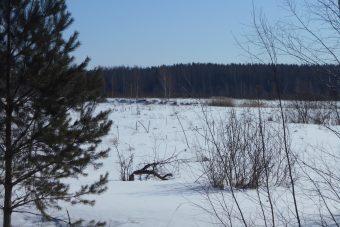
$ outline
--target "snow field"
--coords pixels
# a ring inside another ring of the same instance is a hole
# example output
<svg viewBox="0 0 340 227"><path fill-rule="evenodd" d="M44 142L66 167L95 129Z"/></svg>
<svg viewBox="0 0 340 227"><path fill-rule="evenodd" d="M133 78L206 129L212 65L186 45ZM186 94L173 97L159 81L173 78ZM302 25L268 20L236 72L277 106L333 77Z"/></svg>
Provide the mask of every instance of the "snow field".
<svg viewBox="0 0 340 227"><path fill-rule="evenodd" d="M227 115L231 108L217 107L203 107L199 105L190 105L152 104L146 105L135 103L121 103L112 100L99 104L98 110L111 109L110 119L114 122L109 134L103 140L100 149L111 148L110 156L103 161L103 167L96 171L88 169L89 177L69 180L73 188L97 179L99 175L108 172L109 176L108 190L95 198L96 202L95 206L75 206L63 205L64 209L60 211L52 211L55 216L66 218L66 208L73 220L80 218L87 220L105 221L108 226L122 226L126 227L141 226L193 226L208 227L218 223L214 211L226 219L225 210L220 204L227 203L226 207L231 211L235 226L241 225L236 207L229 189L222 191L207 189L196 149L203 141L198 132L203 128L205 122L201 111L206 111L211 119L224 119ZM315 167L324 168L325 164L335 172L339 174L339 167L334 158L340 149L340 139L329 130L317 125L297 124L289 124L291 148L296 155L300 162L305 162ZM120 181L117 153L114 146L115 141L118 141L118 149L123 155L134 154L133 170L140 168L146 163L176 155L180 163L168 166L165 170L173 173L174 177L168 181L137 179L133 182L126 182ZM298 206L305 226L313 226L318 224L320 212L326 215L325 207L314 194L313 186L305 175L306 171L313 179L318 179L318 175L305 166L295 165ZM296 225L290 187L275 187L271 188L277 219L278 226L287 224L291 226ZM256 226L263 226L263 219L256 190L236 190L236 196L245 215ZM38 218L21 214L14 214L13 221L15 226L48 226ZM276 118L278 112L278 108L270 107L262 109L263 119ZM264 188L259 190L265 208L269 207ZM331 208L336 214L338 204L330 201ZM236 107L237 114L242 114L245 108ZM257 108L251 108L250 112L256 116ZM277 127L281 126L274 121L269 123ZM210 207L213 201L215 211ZM55 226L55 222L48 225Z"/></svg>

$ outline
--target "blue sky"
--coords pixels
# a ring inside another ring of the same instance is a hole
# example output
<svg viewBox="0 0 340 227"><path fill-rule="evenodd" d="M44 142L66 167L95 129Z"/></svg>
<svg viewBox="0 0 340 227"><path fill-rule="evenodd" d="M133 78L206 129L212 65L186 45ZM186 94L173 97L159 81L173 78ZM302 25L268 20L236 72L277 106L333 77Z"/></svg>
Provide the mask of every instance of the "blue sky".
<svg viewBox="0 0 340 227"><path fill-rule="evenodd" d="M100 0L67 0L68 6L75 21L70 30L77 30L80 34L81 47L74 53L78 62L87 56L91 58L90 68L97 66L153 66L165 64L200 62L222 63L243 62L249 61L245 54L236 43L235 38L242 41L242 35L250 31L252 6L252 0ZM280 13L279 0L254 0L257 9L263 10L269 17L276 16Z"/></svg>

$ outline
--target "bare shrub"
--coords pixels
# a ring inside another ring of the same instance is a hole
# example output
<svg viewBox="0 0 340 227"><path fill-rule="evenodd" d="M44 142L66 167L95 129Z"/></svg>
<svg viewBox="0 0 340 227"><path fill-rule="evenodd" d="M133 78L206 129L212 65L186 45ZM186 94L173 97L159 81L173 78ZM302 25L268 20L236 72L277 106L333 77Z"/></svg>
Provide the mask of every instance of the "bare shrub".
<svg viewBox="0 0 340 227"><path fill-rule="evenodd" d="M211 186L217 188L223 189L225 185L237 188L257 188L264 185L265 182L269 182L274 185L281 185L286 183L288 178L288 168L285 156L283 142L283 137L281 130L277 130L266 123L262 124L260 129L258 121L252 117L250 110L243 112L241 116L237 116L235 110L231 110L228 114L228 119L219 121L217 126L207 119L205 127L205 147L199 149L200 156L205 155L208 157L208 161L202 162L204 171ZM263 141L266 141L264 145Z"/></svg>
<svg viewBox="0 0 340 227"><path fill-rule="evenodd" d="M322 101L324 102L316 101L294 101L293 104L289 105L287 110L286 117L288 122L295 123L309 124L326 125L339 125L340 121L339 122L340 117L337 104L336 102L328 101Z"/></svg>
<svg viewBox="0 0 340 227"><path fill-rule="evenodd" d="M336 101L306 101L297 100L293 101L288 101L285 106L284 113L284 118L287 123L304 124L313 124L326 126L327 129L330 126L340 125L340 120L339 103ZM276 111L267 117L267 121L271 121L279 123L281 120L280 112Z"/></svg>
<svg viewBox="0 0 340 227"><path fill-rule="evenodd" d="M221 189L222 191L225 187L226 175L224 168L223 163L219 157L215 157L213 156L209 159L205 160L205 162L203 162L204 172L206 175L209 181L209 184L214 188Z"/></svg>
<svg viewBox="0 0 340 227"><path fill-rule="evenodd" d="M119 150L118 143L118 139L114 139L113 144L115 148L117 154L118 160L119 169L120 175L120 180L123 181L128 181L131 174L132 174L133 170L133 163L134 155L132 152L133 148L129 147L128 152L124 154L124 153Z"/></svg>
<svg viewBox="0 0 340 227"><path fill-rule="evenodd" d="M128 156L121 155L123 154L118 151L117 152L119 161L120 171L120 178L122 181L126 181L129 180L129 177L131 174L133 166L133 160L134 156L133 154L129 154Z"/></svg>

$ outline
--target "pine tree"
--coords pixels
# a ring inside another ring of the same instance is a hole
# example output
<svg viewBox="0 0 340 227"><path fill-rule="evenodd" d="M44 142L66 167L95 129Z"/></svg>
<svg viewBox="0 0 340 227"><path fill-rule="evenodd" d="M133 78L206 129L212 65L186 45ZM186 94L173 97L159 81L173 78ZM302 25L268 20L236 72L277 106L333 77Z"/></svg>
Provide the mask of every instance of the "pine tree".
<svg viewBox="0 0 340 227"><path fill-rule="evenodd" d="M65 179L86 176L86 171L91 166L96 169L101 166L100 160L108 155L108 150L98 151L97 146L101 142L100 138L106 135L112 123L107 119L108 111L94 112L99 95L98 91L99 79L97 73L89 75L86 71L88 59L80 64L76 64L71 54L79 45L77 32L66 39L62 34L73 22L64 0L1 0L0 7L0 172L0 182L1 192L0 197L3 201L3 226L11 227L11 216L13 212L25 212L25 207L34 204L44 217L49 217L48 210L52 208L60 208L57 202L61 200L73 203L93 204L94 201L84 199L84 195L102 193L106 188L108 174L101 175L100 179L92 184L82 186L77 191L71 190Z"/></svg>

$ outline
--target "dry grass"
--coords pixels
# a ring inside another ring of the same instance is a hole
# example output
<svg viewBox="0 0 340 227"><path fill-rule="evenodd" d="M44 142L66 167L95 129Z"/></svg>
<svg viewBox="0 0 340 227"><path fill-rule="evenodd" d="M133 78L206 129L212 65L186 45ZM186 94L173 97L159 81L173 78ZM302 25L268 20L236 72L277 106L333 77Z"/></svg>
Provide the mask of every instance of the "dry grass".
<svg viewBox="0 0 340 227"><path fill-rule="evenodd" d="M214 97L212 98L206 103L210 106L227 107L234 107L236 106L234 100L230 98L224 97Z"/></svg>
<svg viewBox="0 0 340 227"><path fill-rule="evenodd" d="M265 105L265 103L261 101L255 100L246 100L242 102L238 102L231 98L225 97L213 97L206 103L210 106L225 107L242 107L253 108L264 107Z"/></svg>
<svg viewBox="0 0 340 227"><path fill-rule="evenodd" d="M264 107L265 105L265 103L261 101L255 100L247 100L245 101L238 106L243 107L250 107L248 108L255 107L253 108Z"/></svg>

